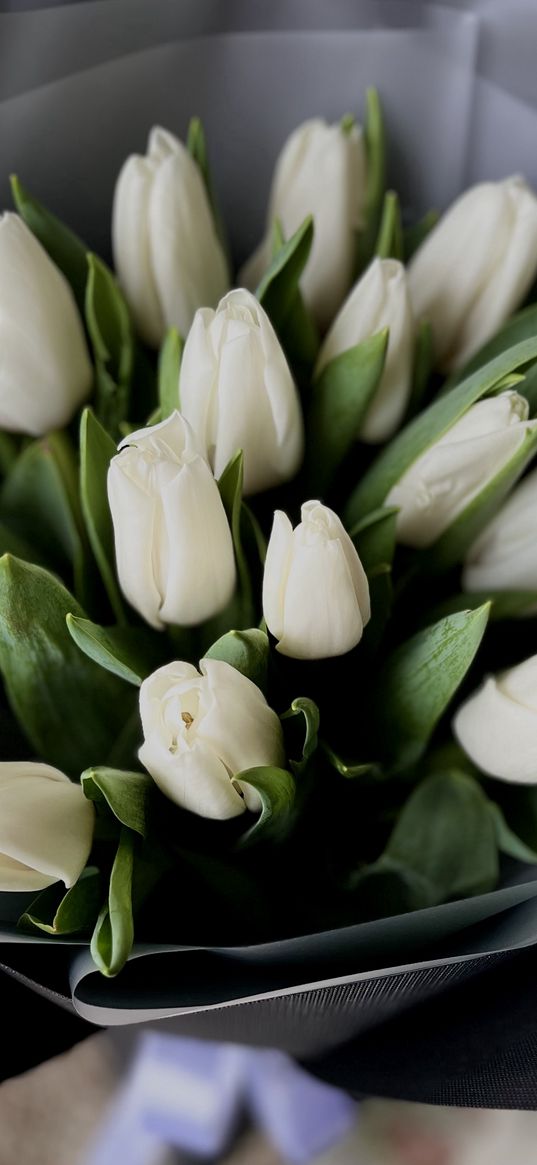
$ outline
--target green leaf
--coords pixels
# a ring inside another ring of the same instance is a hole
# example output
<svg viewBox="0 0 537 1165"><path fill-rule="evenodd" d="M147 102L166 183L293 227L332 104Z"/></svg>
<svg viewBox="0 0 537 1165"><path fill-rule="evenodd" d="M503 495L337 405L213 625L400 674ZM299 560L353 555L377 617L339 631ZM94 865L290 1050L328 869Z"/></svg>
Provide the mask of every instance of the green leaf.
<svg viewBox="0 0 537 1165"><path fill-rule="evenodd" d="M376 256L382 259L393 258L402 262L403 256L403 241L399 200L396 192L388 191L385 196L375 251Z"/></svg>
<svg viewBox="0 0 537 1165"><path fill-rule="evenodd" d="M424 751L436 725L447 708L470 666L480 645L487 623L490 607L486 605L476 610L453 614L423 630L397 648L388 660L379 676L376 700L376 716L379 742L396 769L403 768L414 763Z"/></svg>
<svg viewBox="0 0 537 1165"><path fill-rule="evenodd" d="M436 225L440 216L437 210L431 209L416 223L406 229L403 233L404 260L407 264L413 255L425 240L429 234Z"/></svg>
<svg viewBox="0 0 537 1165"><path fill-rule="evenodd" d="M36 546L37 559L62 572L72 573L75 592L81 602L87 601L89 582L89 548L87 544L79 497L76 453L66 432L55 432L36 441L32 441L19 456L4 484L0 501L0 511L3 519L29 547Z"/></svg>
<svg viewBox="0 0 537 1165"><path fill-rule="evenodd" d="M537 864L537 852L526 844L509 826L499 805L489 800L488 807L492 817L497 843L499 850L514 859L526 864Z"/></svg>
<svg viewBox="0 0 537 1165"><path fill-rule="evenodd" d="M424 622L429 623L452 613L469 609L474 610L486 603L491 603L491 622L517 618L526 613L530 614L532 608L537 609L537 591L514 591L492 592L482 591L478 592L461 592L435 606L425 614Z"/></svg>
<svg viewBox="0 0 537 1165"><path fill-rule="evenodd" d="M86 408L82 414L80 433L80 487L82 510L89 539L111 606L118 623L125 623L125 615L115 571L114 536L107 492L107 475L110 462L116 451L115 444L90 409Z"/></svg>
<svg viewBox="0 0 537 1165"><path fill-rule="evenodd" d="M69 613L66 620L70 635L82 652L101 667L129 683L139 687L144 679L163 662L160 638L143 628L111 627L105 628L89 620L81 618Z"/></svg>
<svg viewBox="0 0 537 1165"><path fill-rule="evenodd" d="M146 834L150 800L155 790L154 781L145 773L126 771L101 766L87 769L82 775L81 780L83 791L88 800L107 807L122 825L144 837Z"/></svg>
<svg viewBox="0 0 537 1165"><path fill-rule="evenodd" d="M85 313L86 322L93 349L97 373L97 388L96 411L100 421L112 434L117 435L120 423L127 418L134 359L134 342L129 310L116 279L104 263L93 254L88 254L88 277L86 290Z"/></svg>
<svg viewBox="0 0 537 1165"><path fill-rule="evenodd" d="M364 762L360 763L343 761L327 742L321 740L320 744L331 766L342 776L346 779L353 779L370 774L378 774L381 770L376 762Z"/></svg>
<svg viewBox="0 0 537 1165"><path fill-rule="evenodd" d="M537 304L531 304L508 320L491 339L484 344L467 363L464 367L451 376L446 383L444 390L448 391L457 386L461 381L465 380L494 359L514 346L526 340L531 340L537 336Z"/></svg>
<svg viewBox="0 0 537 1165"><path fill-rule="evenodd" d="M134 929L132 905L132 885L134 861L134 837L130 831L123 828L116 856L111 872L108 899L99 916L91 941L91 954L98 969L107 977L112 977L118 974L130 955L134 938Z"/></svg>
<svg viewBox="0 0 537 1165"><path fill-rule="evenodd" d="M386 138L384 122L380 100L376 89L368 88L366 96L366 113L364 125L367 166L365 206L365 227L358 240L359 270L363 269L368 264L374 253L381 218L386 182Z"/></svg>
<svg viewBox="0 0 537 1165"><path fill-rule="evenodd" d="M228 464L218 482L218 486L231 529L234 548L238 580L236 592L228 608L205 626L212 639L225 632L234 624L241 629L252 625L255 621L255 615L249 567L243 545L241 528L243 477L243 453L240 449Z"/></svg>
<svg viewBox="0 0 537 1165"><path fill-rule="evenodd" d="M158 370L158 384L160 407L160 414L159 419L163 420L170 416L175 410L179 409L179 375L184 342L176 328L169 328L160 351Z"/></svg>
<svg viewBox="0 0 537 1165"><path fill-rule="evenodd" d="M216 641L205 653L206 657L227 662L257 685L262 691L266 691L269 653L269 643L267 634L256 628L242 631L231 630Z"/></svg>
<svg viewBox="0 0 537 1165"><path fill-rule="evenodd" d="M394 916L429 907L436 902L435 889L428 879L387 856L384 855L375 862L359 870L351 876L349 887L353 894L353 900L361 918L374 919Z"/></svg>
<svg viewBox="0 0 537 1165"><path fill-rule="evenodd" d="M380 565L387 564L391 566L394 557L396 542L396 522L398 511L398 507L382 507L367 515L356 524L349 533L353 541L363 566L367 574Z"/></svg>
<svg viewBox="0 0 537 1165"><path fill-rule="evenodd" d="M436 571L445 570L464 559L467 552L481 532L496 514L518 479L524 471L537 449L537 430L525 432L521 445L512 457L459 515L432 547L422 553L421 560L425 566Z"/></svg>
<svg viewBox="0 0 537 1165"><path fill-rule="evenodd" d="M289 827L295 795L295 782L293 776L286 770L272 766L250 768L237 774L234 780L255 790L259 795L262 807L258 819L242 836L239 843L241 847L269 839L274 840L282 837Z"/></svg>
<svg viewBox="0 0 537 1165"><path fill-rule="evenodd" d="M206 137L202 121L199 117L192 117L189 124L186 143L186 148L199 167L204 183L215 223L218 236L226 254L228 250L226 234L215 191L209 164Z"/></svg>
<svg viewBox="0 0 537 1165"><path fill-rule="evenodd" d="M84 618L84 613L73 597L56 578L42 568L7 555L0 558L0 666L11 708L39 757L76 777L93 760L106 759L134 703L135 693L116 678L106 673L81 653L69 635L65 618L69 612Z"/></svg>
<svg viewBox="0 0 537 1165"><path fill-rule="evenodd" d="M56 265L60 268L73 290L80 312L84 314L86 284L87 278L87 247L83 241L25 189L16 175L12 175L11 180L12 195L15 207L23 220L42 245Z"/></svg>
<svg viewBox="0 0 537 1165"><path fill-rule="evenodd" d="M419 784L406 803L391 835L383 856L424 878L435 888L435 900L439 902L487 892L494 888L498 879L498 859L495 826L489 810L489 803L479 783L467 774L457 771L433 774Z"/></svg>
<svg viewBox="0 0 537 1165"><path fill-rule="evenodd" d="M476 372L452 391L440 397L414 419L386 446L352 493L345 510L346 525L349 529L364 515L382 505L390 491L417 458L456 423L475 402L492 391L504 377L531 360L537 358L537 337L516 345Z"/></svg>
<svg viewBox="0 0 537 1165"><path fill-rule="evenodd" d="M358 439L360 427L380 381L384 364L389 331L385 329L337 356L328 363L313 386L307 421L307 469L310 485L321 494L329 487L341 463Z"/></svg>
<svg viewBox="0 0 537 1165"><path fill-rule="evenodd" d="M362 643L362 649L367 649L370 654L376 652L383 639L385 631L392 613L394 596L391 567L388 563L380 563L368 572L371 612L371 617L365 628Z"/></svg>
<svg viewBox="0 0 537 1165"><path fill-rule="evenodd" d="M308 216L291 238L280 248L262 279L256 291L257 298L269 316L278 336L285 326L291 313L295 308L299 282L311 250L314 229L312 216Z"/></svg>
<svg viewBox="0 0 537 1165"><path fill-rule="evenodd" d="M414 352L411 394L407 410L407 419L412 418L420 409L427 390L434 363L433 335L431 326L428 321L423 320L417 325Z"/></svg>
<svg viewBox="0 0 537 1165"><path fill-rule="evenodd" d="M82 873L75 885L66 891L61 883L57 883L41 892L21 917L18 924L20 928L40 931L52 935L74 934L86 931L93 927L98 916L102 894L101 873L94 867L87 867Z"/></svg>
<svg viewBox="0 0 537 1165"><path fill-rule="evenodd" d="M306 697L297 697L292 703L290 708L280 717L283 722L300 716L304 717L304 727L305 733L303 742L301 760L289 762L294 773L299 773L304 769L315 752L318 745L318 733L320 721L320 712L314 701Z"/></svg>
<svg viewBox="0 0 537 1165"><path fill-rule="evenodd" d="M13 435L4 431L0 431L0 476L5 477L13 468L21 450L20 439Z"/></svg>

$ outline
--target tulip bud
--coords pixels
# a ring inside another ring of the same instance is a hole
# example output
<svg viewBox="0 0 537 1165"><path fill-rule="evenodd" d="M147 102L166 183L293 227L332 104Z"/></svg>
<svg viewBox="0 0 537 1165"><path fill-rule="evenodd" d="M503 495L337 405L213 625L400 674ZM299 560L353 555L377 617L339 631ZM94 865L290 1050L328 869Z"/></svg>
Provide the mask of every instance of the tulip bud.
<svg viewBox="0 0 537 1165"><path fill-rule="evenodd" d="M500 327L523 300L537 272L537 198L521 177L515 176L500 182L486 182L473 187L455 201L421 245L411 262L408 275L411 298L416 318L426 318L432 326L436 359L444 370L460 368Z"/></svg>
<svg viewBox="0 0 537 1165"><path fill-rule="evenodd" d="M252 293L239 289L231 292L222 299L215 311L205 308L198 310L186 342L181 363L179 396L182 413L190 423L210 462L216 477L221 475L228 462L240 448L244 454L244 494L251 494L273 487L291 478L299 468L303 453L303 422L298 394L282 350L268 317Z"/></svg>
<svg viewBox="0 0 537 1165"><path fill-rule="evenodd" d="M316 376L335 357L387 327L390 333L382 377L359 433L363 441L370 443L382 442L391 437L401 422L411 392L414 339L414 324L404 266L392 259L375 259L351 292L333 323L320 350L316 370Z"/></svg>
<svg viewBox="0 0 537 1165"><path fill-rule="evenodd" d="M286 514L276 510L266 558L263 585L263 607L265 620L270 631L278 641L277 650L287 656L299 659L318 659L341 655L351 650L361 639L364 627L370 618L370 602L368 581L355 548L337 515L318 501L311 500L301 506L301 523L294 530Z"/></svg>
<svg viewBox="0 0 537 1165"><path fill-rule="evenodd" d="M480 688L459 709L454 718L454 731L461 746L473 762L485 773L507 781L523 784L537 784L537 655L495 677L488 677Z"/></svg>
<svg viewBox="0 0 537 1165"><path fill-rule="evenodd" d="M69 888L76 882L86 863L91 849L94 823L94 810L79 785L72 782L58 770L40 762L0 762L0 891L38 891L60 880Z"/></svg>
<svg viewBox="0 0 537 1165"><path fill-rule="evenodd" d="M162 666L142 683L140 691L140 709L144 738L139 754L140 759L164 794L181 807L204 817L222 819L238 816L248 809L256 812L260 807L260 800L255 790L235 779L237 774L251 767L272 765L281 766L284 760L283 736L279 718L269 706L259 688L249 679L226 662L207 658L200 661L200 672L190 663L178 661Z"/></svg>
<svg viewBox="0 0 537 1165"><path fill-rule="evenodd" d="M199 167L179 140L166 130L154 127L149 136L146 156L132 155L125 161L116 184L113 209L112 235L115 266L140 335L150 345L159 347L168 328L174 325L183 336L187 334L197 308L203 305L214 305L227 290L229 278L226 258L217 234L215 223Z"/></svg>
<svg viewBox="0 0 537 1165"><path fill-rule="evenodd" d="M119 582L127 599L149 624L158 629L169 623L187 626L201 623L224 608L231 598L235 582L235 564L231 534L217 485L188 424L176 411L166 421L131 434L120 443L118 453L111 461L108 476L108 496L113 521Z"/></svg>
<svg viewBox="0 0 537 1165"><path fill-rule="evenodd" d="M397 536L399 542L417 548L431 546L514 456L524 440L526 433L535 429L537 421L528 421L529 406L526 400L514 391L508 391L476 403L438 440L415 461L388 494L385 504L398 507Z"/></svg>
<svg viewBox="0 0 537 1165"><path fill-rule="evenodd" d="M463 586L466 591L499 591L504 590L527 591L537 591L537 535L535 518L537 513L537 470L533 472L520 483L492 521L487 525L471 548L467 556L463 576Z"/></svg>
<svg viewBox="0 0 537 1165"><path fill-rule="evenodd" d="M67 424L90 393L92 382L92 372L82 327L71 290L65 278L21 219L15 213L5 213L0 218L0 429L39 436Z"/></svg>
<svg viewBox="0 0 537 1165"><path fill-rule="evenodd" d="M266 238L245 265L239 280L252 289L256 287L271 261L271 232L274 221L279 219L286 239L293 234L309 214L314 218L314 238L311 252L301 282L301 289L306 302L321 328L326 329L340 306L352 282L357 232L363 225L365 198L365 152L361 128L355 125L350 128L337 124L329 126L322 119L312 119L299 126L286 141L275 167L269 203Z"/></svg>

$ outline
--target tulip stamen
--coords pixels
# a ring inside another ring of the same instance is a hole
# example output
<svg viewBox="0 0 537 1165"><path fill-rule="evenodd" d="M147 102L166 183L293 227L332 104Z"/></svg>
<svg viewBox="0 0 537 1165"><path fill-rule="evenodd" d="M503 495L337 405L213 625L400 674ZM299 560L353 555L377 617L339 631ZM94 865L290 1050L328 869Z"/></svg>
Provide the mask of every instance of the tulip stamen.
<svg viewBox="0 0 537 1165"><path fill-rule="evenodd" d="M194 721L193 716L188 712L181 712L181 718L186 726L187 730L190 728Z"/></svg>

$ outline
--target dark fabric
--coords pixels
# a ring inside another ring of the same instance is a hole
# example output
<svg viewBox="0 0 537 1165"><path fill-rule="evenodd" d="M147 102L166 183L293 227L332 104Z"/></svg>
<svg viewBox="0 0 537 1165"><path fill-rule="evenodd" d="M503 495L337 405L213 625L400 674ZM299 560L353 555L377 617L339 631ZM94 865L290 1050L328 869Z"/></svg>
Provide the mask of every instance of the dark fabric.
<svg viewBox="0 0 537 1165"><path fill-rule="evenodd" d="M73 1013L40 996L8 974L0 971L0 1023L3 1034L0 1056L0 1081L15 1076L68 1049L92 1033L95 1029Z"/></svg>
<svg viewBox="0 0 537 1165"><path fill-rule="evenodd" d="M434 1104L492 1108L537 1109L537 950L532 949L504 957L477 976L447 990L439 997L411 1007L398 1017L369 1030L326 1055L306 1062L310 1071L356 1095L375 1095Z"/></svg>

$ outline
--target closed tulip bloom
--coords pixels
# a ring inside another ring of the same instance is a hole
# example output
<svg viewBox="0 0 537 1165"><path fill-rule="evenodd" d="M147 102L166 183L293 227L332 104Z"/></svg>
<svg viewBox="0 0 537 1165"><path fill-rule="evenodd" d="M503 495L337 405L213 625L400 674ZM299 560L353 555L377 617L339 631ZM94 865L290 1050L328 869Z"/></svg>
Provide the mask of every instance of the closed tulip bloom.
<svg viewBox="0 0 537 1165"><path fill-rule="evenodd" d="M164 794L182 808L207 818L226 819L240 815L247 809L260 810L260 797L251 787L236 780L237 774L249 768L269 765L282 766L284 759L283 736L279 719L255 684L225 661L202 659L199 672L191 663L179 661L162 666L142 683L140 691L140 709L144 738L139 754L140 759Z"/></svg>
<svg viewBox="0 0 537 1165"><path fill-rule="evenodd" d="M399 542L417 548L429 547L445 532L452 523L514 456L524 440L527 433L535 428L537 421L528 421L528 401L512 390L475 403L450 429L413 463L387 496L385 504L399 507L396 530Z"/></svg>
<svg viewBox="0 0 537 1165"><path fill-rule="evenodd" d="M285 238L289 238L310 214L314 220L314 238L311 252L301 282L301 291L320 327L326 329L340 306L352 282L357 232L363 225L365 200L366 174L365 152L361 128L357 125L344 129L341 124L329 125L321 119L311 119L299 126L286 141L275 167L268 209L266 238L243 268L240 278L248 288L255 288L271 261L271 232L274 221L280 220Z"/></svg>
<svg viewBox="0 0 537 1165"><path fill-rule="evenodd" d="M441 368L449 370L461 367L500 327L523 300L537 273L537 197L521 178L516 176L500 182L487 182L474 186L455 201L421 245L411 262L408 275L411 298L416 318L427 318L432 325L436 358Z"/></svg>
<svg viewBox="0 0 537 1165"><path fill-rule="evenodd" d="M38 436L67 424L90 394L92 383L92 372L83 331L73 295L67 281L20 217L12 212L0 215L0 429Z"/></svg>
<svg viewBox="0 0 537 1165"><path fill-rule="evenodd" d="M535 470L520 483L492 521L487 525L471 548L467 556L463 574L463 586L466 591L499 591L503 590L528 591L537 590L537 471Z"/></svg>
<svg viewBox="0 0 537 1165"><path fill-rule="evenodd" d="M301 506L301 521L294 530L286 514L276 510L266 557L263 586L263 609L267 626L277 641L277 650L284 655L299 659L318 659L341 655L351 650L360 640L371 613L368 581L356 550L336 513L318 501L311 500Z"/></svg>
<svg viewBox="0 0 537 1165"><path fill-rule="evenodd" d="M526 661L495 677L488 677L479 690L461 706L454 719L454 731L461 746L476 766L489 775L515 783L537 785L537 656L533 656Z"/></svg>
<svg viewBox="0 0 537 1165"><path fill-rule="evenodd" d="M150 345L159 347L169 326L175 326L183 336L187 334L196 310L201 305L215 305L230 285L227 261L216 228L201 172L183 144L174 135L158 126L151 130L146 156L132 155L124 163L116 184L113 209L112 236L115 266L140 335Z"/></svg>
<svg viewBox="0 0 537 1165"><path fill-rule="evenodd" d="M181 363L179 396L181 411L190 423L217 477L221 475L227 464L240 448L244 454L244 493L251 494L270 488L288 480L298 471L303 455L303 420L297 391L284 355L273 328L263 308L250 292L240 289L231 292L222 299L215 311L205 308L198 310L186 342Z"/></svg>
<svg viewBox="0 0 537 1165"><path fill-rule="evenodd" d="M361 427L359 435L363 441L371 443L383 442L393 435L402 420L411 391L414 341L414 322L403 264L391 259L375 259L351 292L329 330L319 354L316 371L317 376L332 359L382 330L388 327L389 336L385 362L381 380Z"/></svg>
<svg viewBox="0 0 537 1165"><path fill-rule="evenodd" d="M118 453L111 461L108 476L108 495L114 528L117 568L120 585L129 602L149 624L160 630L165 624L193 625L201 623L224 608L232 596L235 583L235 564L231 534L217 485L187 422L176 412L165 421L132 434L121 442Z"/></svg>
<svg viewBox="0 0 537 1165"><path fill-rule="evenodd" d="M70 781L62 772L45 764L28 761L12 762L0 762L0 891L38 891L62 880L67 888L75 883L85 866L91 850L94 824L94 808L84 795L81 786Z"/></svg>

